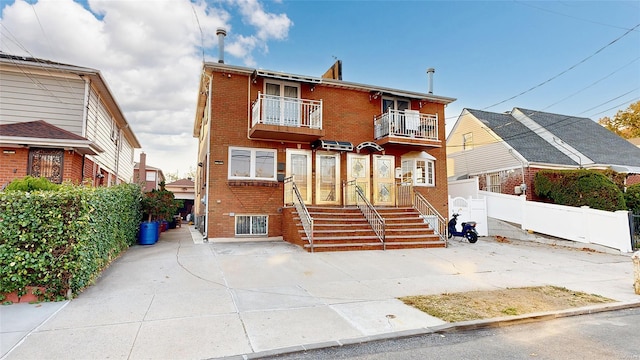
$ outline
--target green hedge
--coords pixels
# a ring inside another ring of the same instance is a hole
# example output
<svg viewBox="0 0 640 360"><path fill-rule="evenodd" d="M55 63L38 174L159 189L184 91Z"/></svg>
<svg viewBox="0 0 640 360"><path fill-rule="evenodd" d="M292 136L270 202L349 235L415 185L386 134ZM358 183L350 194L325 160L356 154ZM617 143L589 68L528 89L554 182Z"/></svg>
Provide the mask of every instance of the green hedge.
<svg viewBox="0 0 640 360"><path fill-rule="evenodd" d="M625 195L625 199L627 207L635 214L640 214L640 183L629 186L626 190Z"/></svg>
<svg viewBox="0 0 640 360"><path fill-rule="evenodd" d="M534 180L534 191L537 196L548 199L559 205L576 206L588 206L594 209L610 211L623 210L627 210L623 192L606 176L599 172L587 170L561 170L557 171L545 170L537 173Z"/></svg>
<svg viewBox="0 0 640 360"><path fill-rule="evenodd" d="M24 295L27 286L46 286L45 298L52 299L76 295L95 280L102 270L124 250L134 243L141 218L140 205L142 194L140 186L126 184L107 188L103 187L97 188L63 185L56 191L5 191L0 194L0 294L17 291L19 295Z"/></svg>

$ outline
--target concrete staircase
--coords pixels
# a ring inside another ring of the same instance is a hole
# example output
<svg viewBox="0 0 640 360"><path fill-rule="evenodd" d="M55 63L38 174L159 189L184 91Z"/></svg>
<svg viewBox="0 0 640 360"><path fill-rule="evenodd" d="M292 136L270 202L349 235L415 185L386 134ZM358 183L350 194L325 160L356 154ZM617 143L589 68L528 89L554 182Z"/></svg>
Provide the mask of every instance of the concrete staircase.
<svg viewBox="0 0 640 360"><path fill-rule="evenodd" d="M312 206L307 208L314 221L313 252L326 251L379 250L385 248L357 207L324 207ZM396 249L438 247L445 247L446 245L428 224L424 222L417 210L413 208L385 208L375 208L385 220L386 226L385 244L387 250ZM288 218L293 221L297 230L295 235L292 230L288 239L285 235L285 240L300 245L307 251L311 251L311 247L295 209L290 209L292 215Z"/></svg>

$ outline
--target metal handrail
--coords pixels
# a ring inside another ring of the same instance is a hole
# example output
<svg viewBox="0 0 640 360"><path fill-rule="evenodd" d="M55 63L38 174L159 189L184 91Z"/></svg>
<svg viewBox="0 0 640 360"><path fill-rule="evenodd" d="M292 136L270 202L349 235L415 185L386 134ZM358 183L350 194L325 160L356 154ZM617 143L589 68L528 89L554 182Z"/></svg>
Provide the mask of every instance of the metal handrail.
<svg viewBox="0 0 640 360"><path fill-rule="evenodd" d="M448 237L447 218L443 217L424 197L423 195L413 189L412 189L414 196L414 207L423 217L423 218L436 216L437 222L434 230L436 233L445 244L447 246Z"/></svg>
<svg viewBox="0 0 640 360"><path fill-rule="evenodd" d="M355 186L356 196L356 206L358 207L365 217L381 242L383 246L383 250L386 250L385 233L385 220L377 211L366 197L361 187L356 184Z"/></svg>
<svg viewBox="0 0 640 360"><path fill-rule="evenodd" d="M301 222L309 243L311 252L314 252L313 235L314 221L312 217L311 217L297 186L293 180L293 177L289 177L284 179L285 185L290 183L292 188L293 193L292 200L295 208L300 217Z"/></svg>

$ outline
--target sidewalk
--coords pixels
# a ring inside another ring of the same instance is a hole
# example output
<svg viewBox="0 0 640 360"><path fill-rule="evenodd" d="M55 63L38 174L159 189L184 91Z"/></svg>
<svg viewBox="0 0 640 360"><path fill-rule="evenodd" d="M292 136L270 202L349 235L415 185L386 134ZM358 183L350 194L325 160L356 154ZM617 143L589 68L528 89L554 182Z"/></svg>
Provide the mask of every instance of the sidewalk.
<svg viewBox="0 0 640 360"><path fill-rule="evenodd" d="M476 245L453 240L448 248L324 253L311 254L283 241L268 242L202 243L200 235L188 225L163 233L159 242L151 246L134 246L108 268L96 283L70 302L0 306L0 356L7 359L96 359L109 358L132 359L151 358L160 359L253 358L272 354L443 330L479 326L484 322L449 324L403 304L396 298L401 296L544 285L554 285L607 297L620 301L603 309L640 305L640 296L633 292L633 268L630 255L605 254L524 242L499 243L490 238L480 238ZM553 318L557 314L537 314Z"/></svg>

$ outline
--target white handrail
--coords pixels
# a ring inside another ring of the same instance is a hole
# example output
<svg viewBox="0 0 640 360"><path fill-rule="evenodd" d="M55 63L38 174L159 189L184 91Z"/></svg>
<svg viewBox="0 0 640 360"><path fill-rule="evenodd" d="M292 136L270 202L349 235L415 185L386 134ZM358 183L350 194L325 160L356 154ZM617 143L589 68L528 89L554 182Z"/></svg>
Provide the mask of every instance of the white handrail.
<svg viewBox="0 0 640 360"><path fill-rule="evenodd" d="M434 231L447 246L448 236L447 218L445 218L425 199L423 195L413 189L412 189L414 197L414 206L423 217L423 218L430 217L436 217L437 223L435 226Z"/></svg>
<svg viewBox="0 0 640 360"><path fill-rule="evenodd" d="M369 223L373 230L376 234L383 246L383 250L386 250L385 233L385 220L377 211L365 196L363 191L361 187L356 184L355 186L356 196L356 205L360 210Z"/></svg>
<svg viewBox="0 0 640 360"><path fill-rule="evenodd" d="M293 203L299 216L308 241L310 245L311 252L315 251L314 250L313 241L313 233L314 221L312 217L311 217L297 186L293 180L293 177L289 177L285 179L285 185L290 183L293 194Z"/></svg>

